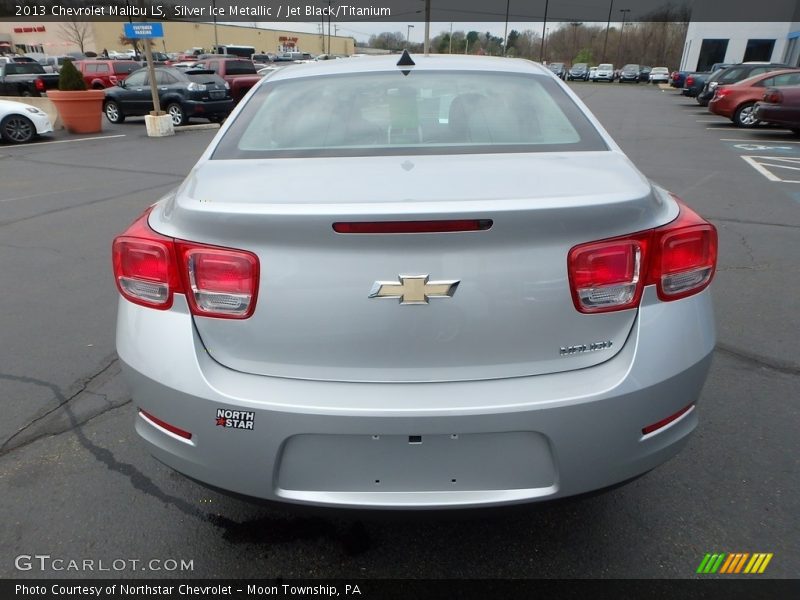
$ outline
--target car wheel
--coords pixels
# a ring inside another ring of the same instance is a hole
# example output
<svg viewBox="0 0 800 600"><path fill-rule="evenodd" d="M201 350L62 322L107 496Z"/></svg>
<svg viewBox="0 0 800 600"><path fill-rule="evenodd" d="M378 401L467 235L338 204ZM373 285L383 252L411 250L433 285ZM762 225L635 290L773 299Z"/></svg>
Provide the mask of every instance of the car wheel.
<svg viewBox="0 0 800 600"><path fill-rule="evenodd" d="M167 106L166 112L170 115L174 126L178 126L185 125L188 121L187 117L184 110L181 105L176 103L173 103Z"/></svg>
<svg viewBox="0 0 800 600"><path fill-rule="evenodd" d="M737 127L746 128L751 128L756 127L761 123L755 116L755 103L747 103L737 108L737 109L734 115L733 121Z"/></svg>
<svg viewBox="0 0 800 600"><path fill-rule="evenodd" d="M125 116L121 110L117 102L113 101L107 101L104 105L104 112L108 121L114 124L121 123L125 120Z"/></svg>
<svg viewBox="0 0 800 600"><path fill-rule="evenodd" d="M0 136L5 141L16 144L28 142L34 138L36 134L36 130L34 125L27 117L20 115L12 114L4 118L0 124Z"/></svg>

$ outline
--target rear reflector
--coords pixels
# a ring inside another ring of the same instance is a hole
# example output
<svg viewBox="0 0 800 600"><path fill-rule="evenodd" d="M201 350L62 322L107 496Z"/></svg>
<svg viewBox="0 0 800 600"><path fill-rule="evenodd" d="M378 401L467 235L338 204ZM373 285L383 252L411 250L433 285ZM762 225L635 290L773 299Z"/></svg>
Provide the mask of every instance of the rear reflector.
<svg viewBox="0 0 800 600"><path fill-rule="evenodd" d="M189 440L192 438L192 434L157 418L143 410L140 409L139 412L144 418L153 424L167 431L184 439Z"/></svg>
<svg viewBox="0 0 800 600"><path fill-rule="evenodd" d="M696 405L691 404L670 416L646 427L642 428L642 434L646 435L658 430L677 420L692 409Z"/></svg>
<svg viewBox="0 0 800 600"><path fill-rule="evenodd" d="M466 231L481 231L490 229L494 221L487 219L478 219L474 220L449 220L427 221L397 221L375 222L339 222L332 224L335 232L345 234L391 234L461 232Z"/></svg>
<svg viewBox="0 0 800 600"><path fill-rule="evenodd" d="M714 275L717 256L717 229L677 199L680 209L679 217L665 226L627 236L582 244L572 248L568 255L568 273L574 305L582 313L607 312L634 308L639 302L645 285L656 285L658 297L663 301L677 300L700 292L707 287Z"/></svg>

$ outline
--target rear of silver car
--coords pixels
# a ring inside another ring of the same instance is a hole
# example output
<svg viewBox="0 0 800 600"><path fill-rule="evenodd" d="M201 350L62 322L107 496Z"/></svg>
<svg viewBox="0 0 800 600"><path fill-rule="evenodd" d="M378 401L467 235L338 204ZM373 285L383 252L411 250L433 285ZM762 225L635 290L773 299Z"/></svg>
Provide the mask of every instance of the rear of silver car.
<svg viewBox="0 0 800 600"><path fill-rule="evenodd" d="M150 210L114 242L115 273L121 294L116 344L138 408L136 428L159 460L200 481L253 497L319 505L406 508L462 507L558 498L609 486L646 472L677 453L696 424L695 404L704 381L715 339L708 285L714 272L716 239L713 227L641 176L564 85L530 62L436 58L402 75L385 59L358 61L358 66L305 66L270 77L239 108L181 187ZM346 114L307 105L291 112L310 84L327 103L361 87L385 90L379 100L350 95L347 104L363 118L338 130ZM518 85L529 85L537 110L516 127L509 126Z"/></svg>

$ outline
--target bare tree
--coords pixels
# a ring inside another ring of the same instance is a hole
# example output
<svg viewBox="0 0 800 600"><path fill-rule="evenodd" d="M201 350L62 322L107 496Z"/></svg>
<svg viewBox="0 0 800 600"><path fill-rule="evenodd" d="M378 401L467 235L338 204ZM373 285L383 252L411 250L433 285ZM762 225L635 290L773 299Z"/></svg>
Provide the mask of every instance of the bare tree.
<svg viewBox="0 0 800 600"><path fill-rule="evenodd" d="M87 40L93 34L90 22L80 21L74 17L69 19L61 25L59 31L61 39L76 44L79 48L81 53L85 53L85 47Z"/></svg>

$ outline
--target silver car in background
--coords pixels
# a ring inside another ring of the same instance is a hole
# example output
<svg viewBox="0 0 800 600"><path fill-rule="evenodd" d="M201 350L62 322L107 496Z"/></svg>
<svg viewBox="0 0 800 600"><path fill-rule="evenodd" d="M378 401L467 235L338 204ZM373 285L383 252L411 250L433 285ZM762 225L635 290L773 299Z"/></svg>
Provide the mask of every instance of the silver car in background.
<svg viewBox="0 0 800 600"><path fill-rule="evenodd" d="M315 505L393 509L467 507L555 499L607 487L641 475L678 453L697 423L696 404L708 370L715 337L709 286L716 266L717 230L671 194L646 180L577 97L545 67L523 60L479 57L403 55L323 62L282 69L264 78L236 109L180 187L151 207L113 242L114 275L120 294L116 345L137 408L136 429L158 460L203 483L256 498Z"/></svg>

